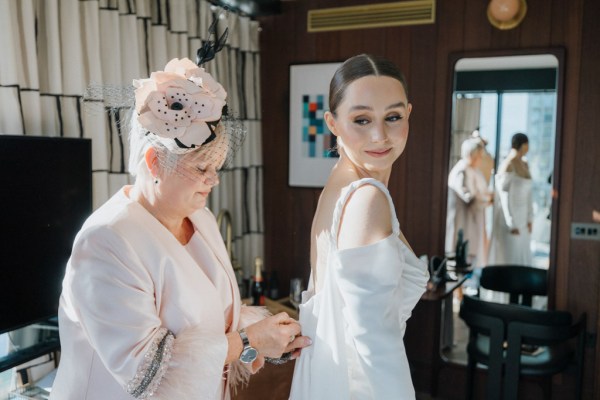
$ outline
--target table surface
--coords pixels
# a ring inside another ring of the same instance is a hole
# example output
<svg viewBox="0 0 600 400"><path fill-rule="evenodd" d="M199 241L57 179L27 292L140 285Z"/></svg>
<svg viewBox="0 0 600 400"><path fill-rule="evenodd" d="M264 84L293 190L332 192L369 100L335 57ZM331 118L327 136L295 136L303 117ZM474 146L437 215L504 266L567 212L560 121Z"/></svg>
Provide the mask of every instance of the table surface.
<svg viewBox="0 0 600 400"><path fill-rule="evenodd" d="M280 299L274 300L276 299L265 298L265 306L272 314L276 314L282 312L286 312L291 317L297 320L298 318L298 311L290 304L288 296ZM251 304L251 298L246 298L241 301L247 305Z"/></svg>

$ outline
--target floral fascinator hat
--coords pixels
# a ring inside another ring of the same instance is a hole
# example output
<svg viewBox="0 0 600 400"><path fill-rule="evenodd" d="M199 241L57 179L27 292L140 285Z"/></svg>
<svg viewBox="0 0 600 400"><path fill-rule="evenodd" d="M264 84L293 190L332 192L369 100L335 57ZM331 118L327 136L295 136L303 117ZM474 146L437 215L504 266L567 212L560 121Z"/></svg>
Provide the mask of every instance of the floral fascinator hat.
<svg viewBox="0 0 600 400"><path fill-rule="evenodd" d="M140 135L157 147L168 150L159 152L159 162L168 169L193 177L206 169L202 164L212 164L220 171L231 164L233 157L245 138L246 130L240 119L232 115L228 110L226 101L227 93L221 84L214 79L201 65L212 59L224 46L227 36L227 28L221 37L214 41L206 41L197 53L197 64L187 58L179 59L175 58L167 63L163 71L152 72L148 79L137 79L133 81L135 105L134 123ZM208 30L212 34L216 33L216 19Z"/></svg>
<svg viewBox="0 0 600 400"><path fill-rule="evenodd" d="M165 67L164 71L153 72L148 79L134 80L133 84L135 88L135 109L138 121L142 128L155 135L157 139L172 153L181 154L196 150L201 146L215 139L217 126L221 119L226 102L227 93L222 86L206 71L187 58L171 60Z"/></svg>

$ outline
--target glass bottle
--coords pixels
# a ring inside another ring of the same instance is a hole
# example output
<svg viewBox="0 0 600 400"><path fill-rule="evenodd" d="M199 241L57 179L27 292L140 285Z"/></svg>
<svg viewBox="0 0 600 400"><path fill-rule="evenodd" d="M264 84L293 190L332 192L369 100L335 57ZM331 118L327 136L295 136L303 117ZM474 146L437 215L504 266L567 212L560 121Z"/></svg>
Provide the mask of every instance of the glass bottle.
<svg viewBox="0 0 600 400"><path fill-rule="evenodd" d="M265 291L264 280L262 274L262 267L263 263L261 257L255 257L255 273L252 279L252 289L251 293L252 301L252 305L265 306Z"/></svg>

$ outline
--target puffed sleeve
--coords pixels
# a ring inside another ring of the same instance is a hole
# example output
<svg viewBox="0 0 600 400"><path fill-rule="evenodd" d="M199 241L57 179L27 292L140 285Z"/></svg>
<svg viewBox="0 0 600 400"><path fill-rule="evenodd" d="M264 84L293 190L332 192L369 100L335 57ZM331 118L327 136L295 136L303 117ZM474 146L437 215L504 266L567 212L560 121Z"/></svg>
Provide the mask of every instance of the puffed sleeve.
<svg viewBox="0 0 600 400"><path fill-rule="evenodd" d="M339 290L345 306L342 311L351 339L357 350L358 359L369 383L370 391L367 398L384 399L397 399L400 392L404 395L403 399L414 398L407 360L403 340L404 325L418 299L425 289L425 274L421 271L416 270L402 262L398 264L402 271L384 265L390 261L389 254L397 254L397 245L391 240L383 240L370 246L370 251L365 252L362 248L339 250L340 263L338 267L339 279Z"/></svg>
<svg viewBox="0 0 600 400"><path fill-rule="evenodd" d="M224 333L220 334L200 326L191 327L175 333L162 324L155 300L155 287L152 278L133 248L116 232L109 227L101 226L82 232L73 249L68 277L65 283L69 287L72 303L85 335L108 371L134 398L145 399L149 397L162 400L200 398L214 399L221 389L223 368L227 351L227 340Z"/></svg>
<svg viewBox="0 0 600 400"><path fill-rule="evenodd" d="M498 180L497 186L498 188L498 193L500 200L500 204L505 221L509 229L514 229L513 208L511 198L511 192L510 190L512 178L512 173L506 172L508 173L499 174L497 178Z"/></svg>
<svg viewBox="0 0 600 400"><path fill-rule="evenodd" d="M449 188L454 191L459 198L464 202L468 204L473 200L474 195L469 187L467 180L466 171L462 169L451 176L448 183Z"/></svg>

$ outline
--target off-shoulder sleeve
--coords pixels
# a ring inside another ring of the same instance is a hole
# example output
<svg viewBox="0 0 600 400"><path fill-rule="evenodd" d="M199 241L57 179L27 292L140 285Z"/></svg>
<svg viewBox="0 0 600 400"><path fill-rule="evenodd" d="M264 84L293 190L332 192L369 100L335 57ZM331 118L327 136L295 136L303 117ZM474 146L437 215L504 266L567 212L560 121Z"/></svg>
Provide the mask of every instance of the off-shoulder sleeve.
<svg viewBox="0 0 600 400"><path fill-rule="evenodd" d="M369 398L380 399L396 399L398 394L402 393L402 399L414 398L414 394L403 339L405 320L409 317L416 298L422 294L424 287L418 289L420 278L415 280L410 266L402 263L402 276L398 275L398 271L385 266L390 260L389 254L397 254L400 258L395 240L391 238L369 245L369 251L363 251L367 248L348 249L339 252L338 288L344 304L342 313L347 326L348 333L356 349L358 361L361 365L369 384L370 391Z"/></svg>
<svg viewBox="0 0 600 400"><path fill-rule="evenodd" d="M505 221L509 229L514 229L513 210L510 190L512 179L512 173L508 172L506 173L500 174L499 173L497 177L498 181L497 185L498 189L498 193L500 200L500 204Z"/></svg>
<svg viewBox="0 0 600 400"><path fill-rule="evenodd" d="M99 227L81 234L73 249L68 277L65 283L68 287L75 313L90 343L106 368L132 397L141 399L152 398L164 400L191 398L214 399L221 389L223 368L227 350L227 340L224 333L220 334L202 327L191 327L175 333L161 323L155 300L155 288L153 280L134 250L119 234L107 227Z"/></svg>

